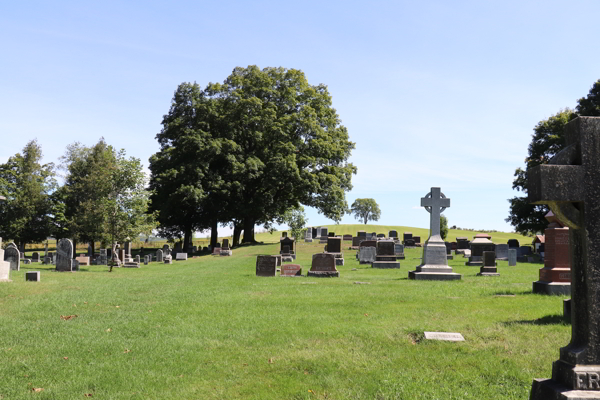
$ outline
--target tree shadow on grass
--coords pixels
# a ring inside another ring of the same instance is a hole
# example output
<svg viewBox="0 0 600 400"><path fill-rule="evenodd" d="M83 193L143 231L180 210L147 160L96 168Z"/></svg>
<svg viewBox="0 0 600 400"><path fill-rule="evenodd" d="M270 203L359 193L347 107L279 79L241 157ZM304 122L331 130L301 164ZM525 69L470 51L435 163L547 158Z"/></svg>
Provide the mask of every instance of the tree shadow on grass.
<svg viewBox="0 0 600 400"><path fill-rule="evenodd" d="M525 320L507 321L502 324L506 326L518 325L516 324L523 325L568 325L569 321L561 314L552 314L554 315L549 315L533 320Z"/></svg>

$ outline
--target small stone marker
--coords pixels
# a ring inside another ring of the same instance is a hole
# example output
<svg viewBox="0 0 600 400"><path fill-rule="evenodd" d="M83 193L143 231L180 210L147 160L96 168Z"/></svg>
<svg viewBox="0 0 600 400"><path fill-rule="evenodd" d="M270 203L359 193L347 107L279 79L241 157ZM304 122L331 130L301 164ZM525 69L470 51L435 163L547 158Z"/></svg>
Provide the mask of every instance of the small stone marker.
<svg viewBox="0 0 600 400"><path fill-rule="evenodd" d="M307 277L339 277L339 272L336 268L336 263L334 254L328 253L313 254L311 270L308 273Z"/></svg>
<svg viewBox="0 0 600 400"><path fill-rule="evenodd" d="M266 277L275 276L277 267L277 258L270 255L258 255L256 263L256 276L261 276Z"/></svg>
<svg viewBox="0 0 600 400"><path fill-rule="evenodd" d="M176 260L187 260L188 258L188 254L184 252L181 252L176 254Z"/></svg>
<svg viewBox="0 0 600 400"><path fill-rule="evenodd" d="M27 271L25 274L25 279L26 281L30 281L39 282L40 280L40 271Z"/></svg>
<svg viewBox="0 0 600 400"><path fill-rule="evenodd" d="M484 251L483 254L483 264L480 269L480 272L476 275L481 276L501 276L497 272L495 257L495 252L491 251Z"/></svg>
<svg viewBox="0 0 600 400"><path fill-rule="evenodd" d="M281 266L281 269L280 276L302 276L302 268L300 265L296 264L285 264Z"/></svg>
<svg viewBox="0 0 600 400"><path fill-rule="evenodd" d="M79 263L79 265L83 265L87 266L90 265L90 257L80 255L79 257L76 257L76 259Z"/></svg>
<svg viewBox="0 0 600 400"><path fill-rule="evenodd" d="M455 341L465 341L464 337L459 333L436 332L424 332L425 338L425 339L430 340Z"/></svg>
<svg viewBox="0 0 600 400"><path fill-rule="evenodd" d="M148 255L145 255L144 258L144 265L148 265L150 261L150 257L152 256Z"/></svg>
<svg viewBox="0 0 600 400"><path fill-rule="evenodd" d="M516 266L517 262L517 249L515 248L509 248L508 253L508 265L511 266Z"/></svg>

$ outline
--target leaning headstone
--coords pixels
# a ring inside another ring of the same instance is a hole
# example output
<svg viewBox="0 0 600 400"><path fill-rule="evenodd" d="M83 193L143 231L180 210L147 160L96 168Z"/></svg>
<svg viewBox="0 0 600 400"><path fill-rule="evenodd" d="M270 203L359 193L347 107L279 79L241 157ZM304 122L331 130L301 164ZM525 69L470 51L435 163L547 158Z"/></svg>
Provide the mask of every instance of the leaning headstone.
<svg viewBox="0 0 600 400"><path fill-rule="evenodd" d="M261 276L266 277L275 276L277 267L277 258L269 255L258 255L256 263L256 276Z"/></svg>
<svg viewBox="0 0 600 400"><path fill-rule="evenodd" d="M495 252L491 251L484 251L483 254L483 264L480 269L480 272L476 275L481 276L501 276L497 272Z"/></svg>
<svg viewBox="0 0 600 400"><path fill-rule="evenodd" d="M11 270L9 262L5 261L4 255L5 251L2 247L2 238L0 238L0 282L12 282L12 280L10 280L10 270Z"/></svg>
<svg viewBox="0 0 600 400"><path fill-rule="evenodd" d="M547 204L562 224L570 228L569 233L571 276L571 327L572 336L569 345L560 349L560 357L553 365L551 379L534 379L532 387L530 400L577 399L600 399L600 336L597 331L600 324L600 215L598 189L600 185L600 117L579 117L565 125L566 147L547 163L527 170L529 202L536 204Z"/></svg>
<svg viewBox="0 0 600 400"><path fill-rule="evenodd" d="M156 261L159 262L163 262L163 251L160 249L159 248L156 252Z"/></svg>
<svg viewBox="0 0 600 400"><path fill-rule="evenodd" d="M501 260L508 260L508 252L509 248L508 244L496 244L495 247L496 259Z"/></svg>
<svg viewBox="0 0 600 400"><path fill-rule="evenodd" d="M421 198L421 207L424 207L430 214L430 235L423 248L422 264L417 267L415 271L409 271L409 279L426 280L457 280L461 279L461 275L454 272L447 262L446 251L446 247L440 233L440 216L443 211L450 206L450 199L446 198L439 187L432 187L430 192L423 198Z"/></svg>
<svg viewBox="0 0 600 400"><path fill-rule="evenodd" d="M31 261L34 262L40 262L40 254L38 252L34 252L32 255Z"/></svg>
<svg viewBox="0 0 600 400"><path fill-rule="evenodd" d="M533 283L533 292L541 294L552 294L569 295L571 292L571 267L569 257L569 228L563 226L555 215L550 210L545 217L550 223L548 227L545 231L545 248L544 267L539 270L539 280Z"/></svg>
<svg viewBox="0 0 600 400"><path fill-rule="evenodd" d="M20 271L20 253L17 246L12 242L7 245L5 251L3 260L9 262L11 270Z"/></svg>
<svg viewBox="0 0 600 400"><path fill-rule="evenodd" d="M300 265L296 264L285 264L281 266L280 276L286 276L288 277L293 276L302 276L302 268Z"/></svg>
<svg viewBox="0 0 600 400"><path fill-rule="evenodd" d="M383 241L384 240L377 242L377 252L375 261L372 262L372 268L396 269L400 269L400 263L397 261L395 253L395 242L387 240Z"/></svg>
<svg viewBox="0 0 600 400"><path fill-rule="evenodd" d="M336 268L336 263L334 254L328 253L313 254L311 268L307 275L309 277L339 277L339 272Z"/></svg>
<svg viewBox="0 0 600 400"><path fill-rule="evenodd" d="M517 262L517 250L514 248L509 248L508 253L508 265L511 266L516 266Z"/></svg>
<svg viewBox="0 0 600 400"><path fill-rule="evenodd" d="M70 272L75 270L73 264L73 244L71 240L64 238L59 240L57 247L56 256L56 271L68 271Z"/></svg>
<svg viewBox="0 0 600 400"><path fill-rule="evenodd" d="M39 282L40 280L40 271L27 271L25 274L25 280L28 281Z"/></svg>

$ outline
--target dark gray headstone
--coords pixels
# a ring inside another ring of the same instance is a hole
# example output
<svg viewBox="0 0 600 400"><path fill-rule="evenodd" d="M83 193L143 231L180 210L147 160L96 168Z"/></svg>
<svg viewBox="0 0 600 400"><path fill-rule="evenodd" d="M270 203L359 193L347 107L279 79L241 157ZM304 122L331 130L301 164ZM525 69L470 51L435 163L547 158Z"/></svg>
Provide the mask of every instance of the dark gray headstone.
<svg viewBox="0 0 600 400"><path fill-rule="evenodd" d="M517 249L515 248L509 248L508 253L508 265L511 266L516 266L517 262Z"/></svg>
<svg viewBox="0 0 600 400"><path fill-rule="evenodd" d="M341 247L342 243L342 238L338 237L329 237L327 241L327 251L331 253L341 253L342 251Z"/></svg>
<svg viewBox="0 0 600 400"><path fill-rule="evenodd" d="M261 276L268 277L276 275L277 264L277 260L275 257L268 255L258 255L256 263L256 276Z"/></svg>
<svg viewBox="0 0 600 400"><path fill-rule="evenodd" d="M519 248L520 246L519 241L516 239L509 239L507 243L510 249L511 248Z"/></svg>
<svg viewBox="0 0 600 400"><path fill-rule="evenodd" d="M25 274L25 279L26 281L30 281L39 282L40 280L40 271L27 271Z"/></svg>
<svg viewBox="0 0 600 400"><path fill-rule="evenodd" d="M397 238L398 236L397 231L395 230L390 230L388 234L389 237L392 238Z"/></svg>
<svg viewBox="0 0 600 400"><path fill-rule="evenodd" d="M73 265L73 245L71 240L63 238L59 240L57 247L56 266L56 271L71 271L76 270Z"/></svg>
<svg viewBox="0 0 600 400"><path fill-rule="evenodd" d="M4 252L4 261L9 262L10 264L10 270L20 271L20 253L17 247L14 243L9 243L6 248Z"/></svg>
<svg viewBox="0 0 600 400"><path fill-rule="evenodd" d="M377 255L380 256L395 256L395 245L393 241L378 241L377 244Z"/></svg>

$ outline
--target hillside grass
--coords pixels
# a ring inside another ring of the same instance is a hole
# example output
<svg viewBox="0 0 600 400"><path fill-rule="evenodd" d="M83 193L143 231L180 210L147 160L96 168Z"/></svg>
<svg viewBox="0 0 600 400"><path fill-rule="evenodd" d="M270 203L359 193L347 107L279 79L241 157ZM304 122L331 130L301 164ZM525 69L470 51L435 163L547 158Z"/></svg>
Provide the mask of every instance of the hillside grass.
<svg viewBox="0 0 600 400"><path fill-rule="evenodd" d="M100 399L457 399L527 399L533 377L551 377L551 365L570 338L570 327L562 318L562 297L531 294L531 288L541 264L519 263L515 268L499 261L500 278L476 277L479 268L465 266L462 256L448 262L464 279L450 282L410 281L406 275L420 263L421 249L408 249L400 270L376 270L355 260L355 251L344 250L346 265L339 267L341 277L328 279L309 278L255 277L255 263L257 254L277 254L278 244L265 244L236 248L232 257L204 256L167 265L154 263L139 269L115 269L111 274L105 266L84 267L77 273L58 273L43 265L22 265L21 271L11 273L12 283L0 283L0 399L79 399L91 396ZM306 275L312 255L323 250L323 244L298 242L298 262ZM455 343L423 340L423 331L461 332L467 341ZM41 283L24 282L24 272L30 270L41 270Z"/></svg>

